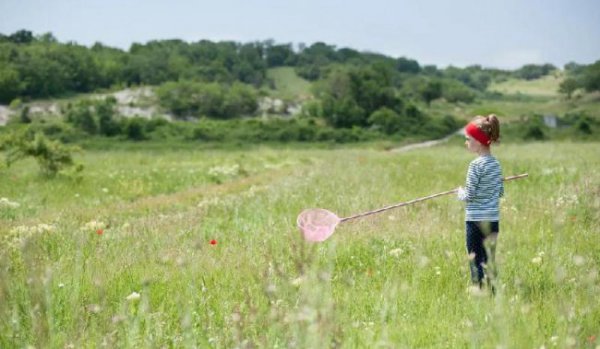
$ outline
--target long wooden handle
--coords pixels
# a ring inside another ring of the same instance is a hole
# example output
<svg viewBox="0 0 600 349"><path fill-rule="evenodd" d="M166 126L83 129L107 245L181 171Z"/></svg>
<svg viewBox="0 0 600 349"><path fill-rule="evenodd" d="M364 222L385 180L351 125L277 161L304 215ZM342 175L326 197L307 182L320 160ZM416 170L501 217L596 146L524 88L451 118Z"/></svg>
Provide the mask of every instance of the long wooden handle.
<svg viewBox="0 0 600 349"><path fill-rule="evenodd" d="M396 204L384 207L379 209L358 214L340 219L339 223L346 221L370 215L396 208L413 204L419 202L450 194L458 192L458 188L434 194L427 196ZM529 175L526 173L523 174L510 176L503 178L504 181L509 181L513 180L527 177Z"/></svg>

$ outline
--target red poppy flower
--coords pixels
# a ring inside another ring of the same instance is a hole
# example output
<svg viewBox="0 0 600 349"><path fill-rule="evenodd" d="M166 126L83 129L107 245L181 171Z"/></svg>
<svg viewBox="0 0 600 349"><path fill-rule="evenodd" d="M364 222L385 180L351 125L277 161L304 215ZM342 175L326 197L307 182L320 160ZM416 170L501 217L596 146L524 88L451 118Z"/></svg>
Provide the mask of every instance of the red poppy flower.
<svg viewBox="0 0 600 349"><path fill-rule="evenodd" d="M102 235L104 231L102 230L104 229L97 229L96 233L98 234L96 235Z"/></svg>
<svg viewBox="0 0 600 349"><path fill-rule="evenodd" d="M211 245L216 245L217 243L218 242L214 239L213 238L210 242Z"/></svg>

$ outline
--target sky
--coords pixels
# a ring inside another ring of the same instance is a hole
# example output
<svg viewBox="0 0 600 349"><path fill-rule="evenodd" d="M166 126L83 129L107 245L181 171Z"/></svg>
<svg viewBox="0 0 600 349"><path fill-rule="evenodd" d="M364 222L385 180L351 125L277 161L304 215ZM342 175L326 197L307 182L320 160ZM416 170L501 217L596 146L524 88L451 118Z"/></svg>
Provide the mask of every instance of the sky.
<svg viewBox="0 0 600 349"><path fill-rule="evenodd" d="M36 35L50 32L61 42L73 41L89 47L97 42L127 50L132 43L145 43L151 40L176 39L193 42L205 39L213 41L234 41L243 43L273 39L277 44L309 45L316 42L322 42L340 48L344 47L417 60L422 65L433 64L439 67L455 66L462 67L475 64L502 69L515 69L527 64L552 64L560 68L570 62L590 64L600 59L600 0L312 0L172 0L168 1L148 0L0 0L0 33L7 35L22 29L30 30Z"/></svg>

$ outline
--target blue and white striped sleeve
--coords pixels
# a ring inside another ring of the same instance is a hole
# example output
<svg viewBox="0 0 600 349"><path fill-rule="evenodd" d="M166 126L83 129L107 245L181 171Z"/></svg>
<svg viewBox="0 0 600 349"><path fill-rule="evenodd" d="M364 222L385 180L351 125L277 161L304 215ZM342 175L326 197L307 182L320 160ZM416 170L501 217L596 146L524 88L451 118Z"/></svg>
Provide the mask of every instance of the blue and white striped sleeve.
<svg viewBox="0 0 600 349"><path fill-rule="evenodd" d="M476 195L480 179L480 168L476 162L471 162L468 169L466 181L464 201L469 201L473 200Z"/></svg>

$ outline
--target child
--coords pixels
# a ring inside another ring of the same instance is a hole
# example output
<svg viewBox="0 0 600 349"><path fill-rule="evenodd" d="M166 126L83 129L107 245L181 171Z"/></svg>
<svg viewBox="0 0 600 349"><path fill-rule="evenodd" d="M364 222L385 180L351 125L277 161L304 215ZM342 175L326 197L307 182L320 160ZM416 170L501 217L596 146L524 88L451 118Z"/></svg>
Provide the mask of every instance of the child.
<svg viewBox="0 0 600 349"><path fill-rule="evenodd" d="M485 117L479 115L465 127L466 145L468 150L479 155L469 165L466 178L466 186L458 189L458 198L466 203L466 213L465 217L466 229L466 244L469 255L471 278L473 282L481 288L485 278L493 293L494 289L491 282L495 275L495 251L496 239L499 232L499 198L503 196L504 192L502 172L499 161L491 154L490 145L499 140L499 119L492 114ZM486 277L485 271L489 272Z"/></svg>

